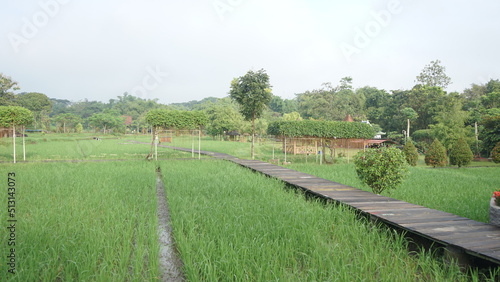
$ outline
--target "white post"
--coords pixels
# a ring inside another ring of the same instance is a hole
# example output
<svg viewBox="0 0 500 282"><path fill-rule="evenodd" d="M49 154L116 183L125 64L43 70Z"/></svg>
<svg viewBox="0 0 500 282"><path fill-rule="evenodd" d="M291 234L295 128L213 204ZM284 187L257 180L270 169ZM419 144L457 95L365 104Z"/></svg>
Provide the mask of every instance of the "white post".
<svg viewBox="0 0 500 282"><path fill-rule="evenodd" d="M157 150L158 140L158 136L157 132L155 132L154 136L155 140L154 138L155 142L154 140L155 152L155 160L157 160L157 155L158 157Z"/></svg>
<svg viewBox="0 0 500 282"><path fill-rule="evenodd" d="M286 164L287 160L287 147L286 140L286 136L284 136L284 155L285 153L284 157L284 161Z"/></svg>
<svg viewBox="0 0 500 282"><path fill-rule="evenodd" d="M25 127L23 126L22 137L23 151L23 160L26 161L26 156L25 141Z"/></svg>
<svg viewBox="0 0 500 282"><path fill-rule="evenodd" d="M275 143L273 142L272 158L274 161L275 157Z"/></svg>
<svg viewBox="0 0 500 282"><path fill-rule="evenodd" d="M192 158L194 158L194 131L191 131L192 139Z"/></svg>
<svg viewBox="0 0 500 282"><path fill-rule="evenodd" d="M478 136L478 125L476 121L475 123L475 131L476 147L476 153L477 157L480 157L479 148L478 141L479 143Z"/></svg>
<svg viewBox="0 0 500 282"><path fill-rule="evenodd" d="M198 158L200 161L201 157L201 130L198 130Z"/></svg>
<svg viewBox="0 0 500 282"><path fill-rule="evenodd" d="M15 125L11 125L13 126L13 163L16 163L16 140Z"/></svg>

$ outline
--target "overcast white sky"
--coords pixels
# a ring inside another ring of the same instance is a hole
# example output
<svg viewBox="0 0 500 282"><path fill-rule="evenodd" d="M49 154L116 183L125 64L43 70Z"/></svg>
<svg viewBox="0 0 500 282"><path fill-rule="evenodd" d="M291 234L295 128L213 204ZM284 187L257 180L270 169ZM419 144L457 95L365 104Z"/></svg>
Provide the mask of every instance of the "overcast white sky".
<svg viewBox="0 0 500 282"><path fill-rule="evenodd" d="M22 92L41 92L52 98L67 99L77 101L86 99L106 102L126 92L145 99L158 98L161 103L187 102L211 96L226 97L232 79L243 75L249 70L265 69L269 75L274 94L289 99L302 92L320 88L323 82L332 82L335 86L342 77L352 76L355 88L368 85L387 90L410 89L415 83L415 78L431 60L440 59L452 81L448 91L461 91L474 83L485 83L491 78L500 80L500 16L500 1L488 0L471 1L415 0L370 0L348 1L326 0L196 0L183 1L163 0L108 0L104 1L48 0L24 1L4 0L0 12L0 71L19 83Z"/></svg>

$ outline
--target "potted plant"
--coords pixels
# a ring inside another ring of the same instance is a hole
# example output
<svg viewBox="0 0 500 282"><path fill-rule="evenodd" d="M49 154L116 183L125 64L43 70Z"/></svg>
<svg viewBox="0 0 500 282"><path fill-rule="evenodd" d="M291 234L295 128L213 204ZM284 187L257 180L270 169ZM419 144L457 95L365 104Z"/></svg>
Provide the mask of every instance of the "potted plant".
<svg viewBox="0 0 500 282"><path fill-rule="evenodd" d="M500 226L500 191L496 190L498 191L494 191L492 197L490 201L490 224L497 225L495 226Z"/></svg>

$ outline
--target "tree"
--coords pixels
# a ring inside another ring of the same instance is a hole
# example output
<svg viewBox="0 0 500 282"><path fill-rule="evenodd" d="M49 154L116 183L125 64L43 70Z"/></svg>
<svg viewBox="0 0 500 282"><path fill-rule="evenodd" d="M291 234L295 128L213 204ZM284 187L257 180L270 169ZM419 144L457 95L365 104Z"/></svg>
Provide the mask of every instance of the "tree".
<svg viewBox="0 0 500 282"><path fill-rule="evenodd" d="M250 70L243 76L232 80L229 94L231 98L239 104L241 113L246 120L252 122L252 137L251 154L253 160L254 158L255 130L255 120L261 117L262 113L271 101L272 97L271 86L269 83L269 77L263 69L256 72Z"/></svg>
<svg viewBox="0 0 500 282"><path fill-rule="evenodd" d="M283 120L288 121L298 121L302 120L302 118L298 112L292 112L283 115Z"/></svg>
<svg viewBox="0 0 500 282"><path fill-rule="evenodd" d="M493 149L492 148L491 155L492 161L496 163L500 163L500 143L499 141Z"/></svg>
<svg viewBox="0 0 500 282"><path fill-rule="evenodd" d="M447 156L445 147L442 144L438 139L434 139L433 144L432 142L425 156L425 161L426 165L435 167L438 166L445 166L447 163Z"/></svg>
<svg viewBox="0 0 500 282"><path fill-rule="evenodd" d="M35 127L37 127L39 122L43 118L42 115L47 115L47 113L51 111L52 107L52 102L46 95L41 93L32 92L30 93L22 93L16 96L15 100L19 106L25 107L34 113L34 119Z"/></svg>
<svg viewBox="0 0 500 282"><path fill-rule="evenodd" d="M213 104L210 108L206 110L209 120L207 128L207 133L212 136L222 135L226 132L238 130L242 126L243 122L243 116L230 104Z"/></svg>
<svg viewBox="0 0 500 282"><path fill-rule="evenodd" d="M97 128L102 129L104 134L106 134L106 130L114 129L118 129L122 126L124 126L124 122L123 118L115 114L108 112L104 112L102 113L98 113L94 114L88 118L89 124L94 127Z"/></svg>
<svg viewBox="0 0 500 282"><path fill-rule="evenodd" d="M76 125L80 123L81 122L81 118L71 113L63 113L65 114L60 114L56 116L53 118L56 123L59 123L63 130L63 134L67 132L67 127L71 127L76 129Z"/></svg>
<svg viewBox="0 0 500 282"><path fill-rule="evenodd" d="M440 87L444 89L451 83L451 79L447 76L445 72L446 68L440 65L442 61L438 60L434 60L436 61L431 61L429 65L426 65L419 75L416 77L416 81L424 85L433 87L434 86Z"/></svg>
<svg viewBox="0 0 500 282"><path fill-rule="evenodd" d="M399 149L392 147L383 147L378 149L368 149L365 151L361 151L356 155L354 160L358 177L366 184L371 187L375 194L380 194L385 190L394 189L401 184L408 171L407 165L404 154Z"/></svg>
<svg viewBox="0 0 500 282"><path fill-rule="evenodd" d="M413 141L409 139L408 139L404 147L403 148L403 152L405 155L406 160L408 164L412 166L416 166L418 161L418 153L417 149L413 143Z"/></svg>
<svg viewBox="0 0 500 282"><path fill-rule="evenodd" d="M0 106L10 106L15 105L14 99L16 95L12 92L20 89L18 86L17 82L13 81L10 77L6 76L2 73L0 73Z"/></svg>
<svg viewBox="0 0 500 282"><path fill-rule="evenodd" d="M500 142L500 114L495 116L487 116L483 118L481 122L483 126L483 130L480 132L479 136L483 143L482 142L483 153L489 153L498 142Z"/></svg>
<svg viewBox="0 0 500 282"><path fill-rule="evenodd" d="M466 142L465 138L462 137L457 140L453 145L450 152L450 164L453 165L457 165L460 169L460 167L468 165L472 160L473 158L473 154L468 143Z"/></svg>
<svg viewBox="0 0 500 282"><path fill-rule="evenodd" d="M456 94L452 93L442 99L442 106L443 110L436 115L434 119L437 123L429 125L433 137L441 140L444 146L448 151L451 147L461 136L470 136L471 130L465 126L465 122L469 119L469 113L463 110L462 98Z"/></svg>
<svg viewBox="0 0 500 282"><path fill-rule="evenodd" d="M13 134L13 162L16 163L16 145L15 141L16 137L16 126L25 126L33 122L33 113L29 110L25 108L17 106L0 106L0 126L5 127L11 127ZM23 136L24 139L24 133Z"/></svg>
<svg viewBox="0 0 500 282"><path fill-rule="evenodd" d="M364 108L365 98L362 92L354 92L352 89L352 78L349 77L341 78L340 85L335 87L330 83L324 83L321 89L309 91L297 95L298 105L298 112L305 118L322 119L338 121L343 120L344 117L349 114L358 120L365 119Z"/></svg>

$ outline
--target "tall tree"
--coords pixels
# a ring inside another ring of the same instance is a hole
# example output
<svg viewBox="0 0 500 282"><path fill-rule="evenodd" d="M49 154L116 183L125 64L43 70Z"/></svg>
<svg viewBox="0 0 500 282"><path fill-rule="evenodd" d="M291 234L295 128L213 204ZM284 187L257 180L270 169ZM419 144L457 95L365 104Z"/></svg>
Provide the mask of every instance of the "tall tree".
<svg viewBox="0 0 500 282"><path fill-rule="evenodd" d="M442 100L442 109L433 119L438 123L429 125L433 137L439 139L447 150L451 149L452 145L461 137L465 136L470 137L472 131L465 126L465 123L469 116L468 112L462 110L463 103L461 97L455 93L451 93Z"/></svg>
<svg viewBox="0 0 500 282"><path fill-rule="evenodd" d="M60 124L63 130L63 134L64 133L68 132L65 130L69 127L71 127L76 130L76 126L82 122L81 118L71 113L63 113L65 114L60 114L56 116L53 118L55 122Z"/></svg>
<svg viewBox="0 0 500 282"><path fill-rule="evenodd" d="M14 99L16 95L12 92L20 89L18 86L17 82L13 81L10 77L6 76L2 73L0 73L0 106L6 106L15 105Z"/></svg>
<svg viewBox="0 0 500 282"><path fill-rule="evenodd" d="M207 133L213 136L222 135L226 132L235 131L242 127L243 121L243 116L230 104L217 103L213 105L209 108L206 111L209 121L207 128Z"/></svg>
<svg viewBox="0 0 500 282"><path fill-rule="evenodd" d="M96 128L102 129L104 134L106 133L106 130L115 129L119 129L124 126L124 122L123 118L119 116L116 112L108 111L100 113L96 113L89 117L88 120L90 125Z"/></svg>
<svg viewBox="0 0 500 282"><path fill-rule="evenodd" d="M29 110L25 108L17 106L0 106L0 126L4 127L8 127L12 128L13 136L13 162L16 163L16 126L25 126L29 124L33 121L33 113ZM24 138L23 140L23 146L24 144Z"/></svg>
<svg viewBox="0 0 500 282"><path fill-rule="evenodd" d="M446 68L441 65L441 60L430 61L430 64L426 65L420 74L416 77L416 81L424 85L429 86L435 86L440 87L444 89L451 83L451 79L447 76L445 72Z"/></svg>
<svg viewBox="0 0 500 282"><path fill-rule="evenodd" d="M52 102L46 95L41 93L32 92L30 93L22 93L16 96L16 101L18 105L26 108L33 112L34 116L34 123L35 127L38 127L38 124L43 117L41 115L47 115L51 111L52 107Z"/></svg>
<svg viewBox="0 0 500 282"><path fill-rule="evenodd" d="M240 111L246 120L252 122L252 137L251 154L253 160L254 158L255 130L255 120L261 116L265 108L268 106L272 99L271 86L269 82L269 77L265 71L262 69L256 72L250 70L243 76L232 80L229 94L232 99L240 105Z"/></svg>
<svg viewBox="0 0 500 282"><path fill-rule="evenodd" d="M298 105L298 111L303 117L308 118L332 120L342 121L348 113L356 119L365 119L364 110L365 97L362 92L354 92L352 89L352 78L346 77L341 79L340 84L334 87L331 83L324 83L321 89L310 91L297 95Z"/></svg>

